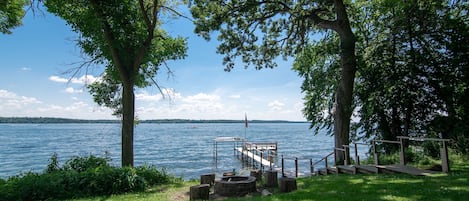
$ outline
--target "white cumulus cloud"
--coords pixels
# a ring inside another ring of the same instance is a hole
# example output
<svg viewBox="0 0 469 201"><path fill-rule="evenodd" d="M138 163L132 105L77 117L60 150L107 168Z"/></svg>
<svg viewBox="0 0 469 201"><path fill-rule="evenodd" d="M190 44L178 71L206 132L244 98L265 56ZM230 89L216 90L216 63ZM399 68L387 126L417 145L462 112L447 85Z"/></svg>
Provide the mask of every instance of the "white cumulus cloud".
<svg viewBox="0 0 469 201"><path fill-rule="evenodd" d="M33 104L38 104L42 102L33 97L29 97L17 95L18 94L5 90L0 90L0 108L21 108L21 107Z"/></svg>
<svg viewBox="0 0 469 201"><path fill-rule="evenodd" d="M76 78L75 77L70 79L65 78L57 76L50 76L49 79L51 81L61 83L65 83L82 84L89 84L94 82L98 80L99 78L100 77L95 77L92 75L83 75L83 76Z"/></svg>
<svg viewBox="0 0 469 201"><path fill-rule="evenodd" d="M54 82L62 83L66 83L70 80L63 78L62 78L58 76L50 76L49 79L50 80Z"/></svg>
<svg viewBox="0 0 469 201"><path fill-rule="evenodd" d="M75 89L71 87L69 87L64 90L66 91L64 92L73 94L76 93L83 93L83 90L81 89Z"/></svg>
<svg viewBox="0 0 469 201"><path fill-rule="evenodd" d="M277 100L275 100L273 101L269 103L268 102L268 106L269 106L271 110L282 110L283 106L285 105L284 103Z"/></svg>

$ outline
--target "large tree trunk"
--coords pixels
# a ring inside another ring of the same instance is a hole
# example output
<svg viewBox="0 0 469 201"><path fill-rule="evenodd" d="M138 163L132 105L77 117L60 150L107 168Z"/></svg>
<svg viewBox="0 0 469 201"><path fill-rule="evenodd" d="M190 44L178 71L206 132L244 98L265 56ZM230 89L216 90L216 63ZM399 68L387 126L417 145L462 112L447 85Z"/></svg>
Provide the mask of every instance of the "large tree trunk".
<svg viewBox="0 0 469 201"><path fill-rule="evenodd" d="M342 69L340 82L336 94L336 108L334 116L334 125L335 147L338 148L343 148L343 145L348 145L350 137L349 133L351 117L353 110L352 106L353 98L353 91L355 75L357 67L355 52L355 45L356 39L351 29L345 7L342 0L336 0L335 4L337 15L338 28L337 31L340 37L340 54ZM336 152L336 164L343 164L345 157L349 158L349 156L345 156L345 153Z"/></svg>
<svg viewBox="0 0 469 201"><path fill-rule="evenodd" d="M133 90L134 84L132 81L127 80L123 80L122 106L122 163L122 167L129 166L133 167L134 165L133 143L134 137L134 119L135 107L134 88Z"/></svg>

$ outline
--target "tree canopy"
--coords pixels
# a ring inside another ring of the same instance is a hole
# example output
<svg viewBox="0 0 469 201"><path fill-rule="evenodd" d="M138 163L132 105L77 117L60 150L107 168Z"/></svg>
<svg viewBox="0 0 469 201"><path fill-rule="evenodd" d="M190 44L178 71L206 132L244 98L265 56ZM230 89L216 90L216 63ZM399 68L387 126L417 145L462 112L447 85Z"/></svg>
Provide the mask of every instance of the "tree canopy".
<svg viewBox="0 0 469 201"><path fill-rule="evenodd" d="M223 62L226 66L227 71L233 68L238 61L242 61L246 67L253 66L258 69L265 68L272 68L276 66L275 59L280 56L284 58L295 57L305 49L312 41L314 34L326 31L332 31L338 35L339 41L338 45L340 62L340 73L338 83L335 87L333 102L335 106L334 113L330 116L334 117L334 126L335 146L340 148L349 143L350 118L352 113L352 95L356 69L355 46L356 39L351 29L346 4L341 0L328 1L324 0L303 0L295 1L291 0L275 1L235 0L194 0L191 11L195 19L196 27L195 32L210 40L211 31L218 31L218 40L222 41L217 52L225 55ZM343 162L344 154L339 154L335 156L339 163Z"/></svg>
<svg viewBox="0 0 469 201"><path fill-rule="evenodd" d="M367 140L376 138L390 140L395 140L397 136L418 136L452 138L456 147L467 142L468 108L462 97L467 97L468 41L467 8L468 4L462 1L437 0L417 1L398 1L377 0L373 1L355 1L350 4L350 22L357 38L357 53L358 69L354 99L356 121L354 127L359 134L352 136L357 140ZM334 107L331 103L335 93L331 88L337 84L339 62L337 44L337 35L329 32L324 39L315 42L296 58L294 67L304 79L302 88L305 93L305 102L304 113L308 120L323 127L331 127L333 118L329 113ZM393 151L393 146L383 146L384 151ZM458 150L467 152L467 147Z"/></svg>
<svg viewBox="0 0 469 201"><path fill-rule="evenodd" d="M22 19L25 14L25 12L24 7L29 4L30 0L0 0L0 33L7 34L11 34L11 29L12 29L22 24Z"/></svg>
<svg viewBox="0 0 469 201"><path fill-rule="evenodd" d="M83 53L90 59L84 63L85 68L90 65L105 66L104 70L100 80L89 87L94 99L98 103L115 109L115 114L120 114L122 118L122 166L133 166L133 137L135 114L135 104L134 87L145 87L155 83L153 79L160 67L168 60L181 59L185 57L187 48L185 39L179 37L175 38L170 37L165 31L158 27L164 22L160 18L167 13L177 14L176 10L172 8L169 1L147 0L128 0L124 1L116 0L103 1L95 0L69 1L53 0L44 0L48 11L64 19L80 37L76 41Z"/></svg>

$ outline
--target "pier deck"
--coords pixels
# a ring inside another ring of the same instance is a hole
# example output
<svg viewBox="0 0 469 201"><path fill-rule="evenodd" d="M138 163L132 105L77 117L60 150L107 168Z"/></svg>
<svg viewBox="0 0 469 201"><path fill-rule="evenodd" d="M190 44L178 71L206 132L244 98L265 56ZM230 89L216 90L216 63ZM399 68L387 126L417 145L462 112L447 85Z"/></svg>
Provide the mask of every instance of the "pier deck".
<svg viewBox="0 0 469 201"><path fill-rule="evenodd" d="M263 165L263 166L267 166L274 165L274 163L269 161L270 160L265 159L260 156L255 154L252 152L248 150L243 150L243 148L239 147L235 149L236 150L246 156Z"/></svg>

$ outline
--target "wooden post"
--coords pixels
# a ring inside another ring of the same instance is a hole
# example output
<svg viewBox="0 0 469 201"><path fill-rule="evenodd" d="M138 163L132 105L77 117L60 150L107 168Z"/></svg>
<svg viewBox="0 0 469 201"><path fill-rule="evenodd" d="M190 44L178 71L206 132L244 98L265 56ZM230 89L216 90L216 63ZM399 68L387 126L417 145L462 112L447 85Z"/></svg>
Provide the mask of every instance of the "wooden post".
<svg viewBox="0 0 469 201"><path fill-rule="evenodd" d="M263 171L264 170L263 163L262 164L263 160L263 151L260 151L260 169Z"/></svg>
<svg viewBox="0 0 469 201"><path fill-rule="evenodd" d="M337 159L337 155L338 153L335 147L334 149L334 165L336 165ZM326 163L327 165L327 160ZM326 167L327 167L327 166L326 165Z"/></svg>
<svg viewBox="0 0 469 201"><path fill-rule="evenodd" d="M291 192L297 190L297 183L295 178L291 178L283 177L285 178L281 178L279 191L284 193Z"/></svg>
<svg viewBox="0 0 469 201"><path fill-rule="evenodd" d="M266 175L265 180L266 178L266 182L265 186L268 187L278 187L278 184L277 171L276 171L268 170L270 171L266 171Z"/></svg>
<svg viewBox="0 0 469 201"><path fill-rule="evenodd" d="M349 151L350 153L349 146L347 145L342 146L344 147L344 153L345 157L344 155L345 160L344 161L344 165L348 165L350 164Z"/></svg>
<svg viewBox="0 0 469 201"><path fill-rule="evenodd" d="M450 169L449 162L448 153L447 144L446 146L446 141L443 140L442 143L442 147L440 151L441 153L440 152L442 159L442 171L446 173L449 173Z"/></svg>
<svg viewBox="0 0 469 201"><path fill-rule="evenodd" d="M355 158L355 163L356 165L360 165L359 155L358 152L357 144L355 142L354 146Z"/></svg>
<svg viewBox="0 0 469 201"><path fill-rule="evenodd" d="M272 168L273 156L271 155L269 155L269 164L270 168L268 169L272 170Z"/></svg>
<svg viewBox="0 0 469 201"><path fill-rule="evenodd" d="M328 157L326 157L325 160L325 174L327 175L329 171L328 168Z"/></svg>
<svg viewBox="0 0 469 201"><path fill-rule="evenodd" d="M200 184L202 185L191 186L190 189L190 200L209 200L209 189L210 185L208 184Z"/></svg>
<svg viewBox="0 0 469 201"><path fill-rule="evenodd" d="M400 140L400 164L402 165L406 165L405 156L405 151L404 140L403 138L399 138Z"/></svg>
<svg viewBox="0 0 469 201"><path fill-rule="evenodd" d="M296 156L295 161L295 169L296 175L295 173L296 177L298 177L298 169L299 171L298 166L298 159Z"/></svg>
<svg viewBox="0 0 469 201"><path fill-rule="evenodd" d="M217 142L214 143L215 151L214 155L215 163L216 170L218 166L218 161L217 156L218 152L217 154L218 151L217 148Z"/></svg>
<svg viewBox="0 0 469 201"><path fill-rule="evenodd" d="M373 139L372 143L373 141L372 145L373 143L373 152L375 165L379 165L379 158L378 156L376 143Z"/></svg>
<svg viewBox="0 0 469 201"><path fill-rule="evenodd" d="M282 177L285 177L284 168L284 156L282 155L281 163L282 167Z"/></svg>
<svg viewBox="0 0 469 201"><path fill-rule="evenodd" d="M255 165L254 155L258 153L254 153L254 149L253 151L252 146L251 144L251 148L252 160L252 166L254 169Z"/></svg>
<svg viewBox="0 0 469 201"><path fill-rule="evenodd" d="M312 159L310 159L310 170L312 176L314 173L314 168Z"/></svg>
<svg viewBox="0 0 469 201"><path fill-rule="evenodd" d="M201 175L200 178L200 184L208 184L212 186L213 185L214 185L215 178L215 174L203 174L205 175Z"/></svg>

